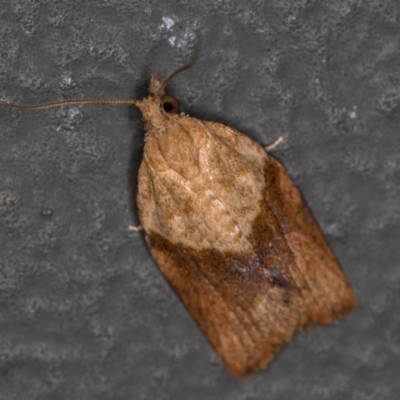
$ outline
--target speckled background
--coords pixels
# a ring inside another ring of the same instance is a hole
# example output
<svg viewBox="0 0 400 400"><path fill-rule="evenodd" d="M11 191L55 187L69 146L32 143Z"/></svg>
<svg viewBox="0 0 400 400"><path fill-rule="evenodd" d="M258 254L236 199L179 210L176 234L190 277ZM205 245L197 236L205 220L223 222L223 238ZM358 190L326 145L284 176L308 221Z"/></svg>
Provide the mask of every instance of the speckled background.
<svg viewBox="0 0 400 400"><path fill-rule="evenodd" d="M190 115L227 123L268 145L281 134L286 140L274 153L297 183L356 289L360 307L332 326L317 327L296 336L267 369L238 382L223 369L205 338L157 269L140 233L129 232L128 226L137 222L134 198L137 171L145 134L137 111L125 106L75 106L32 112L0 109L0 399L158 399L190 400L333 399L400 399L400 198L400 2L394 0L280 1L164 1L14 1L0 2L0 102L36 103L80 97L144 97L150 71L163 77L189 59L196 44L200 44L200 56L193 68L176 78L169 88Z"/></svg>

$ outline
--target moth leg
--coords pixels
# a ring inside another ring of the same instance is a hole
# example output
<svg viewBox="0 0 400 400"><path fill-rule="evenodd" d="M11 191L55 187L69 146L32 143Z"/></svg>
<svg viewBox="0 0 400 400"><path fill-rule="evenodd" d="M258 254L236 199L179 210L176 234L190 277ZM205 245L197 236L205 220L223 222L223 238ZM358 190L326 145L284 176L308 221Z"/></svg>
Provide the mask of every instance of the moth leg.
<svg viewBox="0 0 400 400"><path fill-rule="evenodd" d="M284 140L282 136L279 136L273 143L269 145L264 147L267 153L274 149Z"/></svg>
<svg viewBox="0 0 400 400"><path fill-rule="evenodd" d="M129 231L136 232L141 230L144 228L140 225L136 226L132 225L129 225L128 228Z"/></svg>

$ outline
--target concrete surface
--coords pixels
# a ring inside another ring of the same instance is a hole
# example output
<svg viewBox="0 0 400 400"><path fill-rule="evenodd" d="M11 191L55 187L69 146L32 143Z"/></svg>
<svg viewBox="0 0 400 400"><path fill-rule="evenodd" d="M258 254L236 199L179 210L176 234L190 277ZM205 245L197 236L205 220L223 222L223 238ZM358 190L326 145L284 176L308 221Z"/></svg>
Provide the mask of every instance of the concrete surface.
<svg viewBox="0 0 400 400"><path fill-rule="evenodd" d="M356 290L360 307L333 326L317 327L296 336L267 369L238 382L225 371L202 334L157 269L140 233L129 232L128 225L137 223L134 199L135 179L143 145L143 128L137 111L124 106L74 106L26 113L0 108L0 399L158 399L190 400L333 399L400 399L400 262L400 69L400 1L372 0L309 1L305 0L249 1L149 1L14 1L0 2L0 102L35 103L80 97L144 97L150 72L164 76L188 60L196 44L200 44L200 56L194 67L175 79L169 91L179 99L185 111L196 117L219 121L239 129L267 145L282 134L286 140L274 153L298 184Z"/></svg>

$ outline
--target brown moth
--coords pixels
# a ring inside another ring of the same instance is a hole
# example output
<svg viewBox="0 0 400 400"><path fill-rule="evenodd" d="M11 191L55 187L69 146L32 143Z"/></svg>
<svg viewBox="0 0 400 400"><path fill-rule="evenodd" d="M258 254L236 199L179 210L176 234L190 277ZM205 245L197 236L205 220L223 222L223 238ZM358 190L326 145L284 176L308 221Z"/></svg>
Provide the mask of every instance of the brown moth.
<svg viewBox="0 0 400 400"><path fill-rule="evenodd" d="M141 110L146 132L143 159L139 170L137 199L140 222L152 255L165 276L203 331L228 370L237 378L266 367L280 348L291 339L294 332L317 323L329 323L342 316L357 305L355 295L338 262L295 185L279 162L270 156L262 146L241 132L219 123L201 120L179 113L179 101L165 94L166 84L189 65L179 69L162 82L154 75L150 77L149 96L142 100L111 100L99 99L73 100L34 106L1 105L26 109L36 109L76 103L102 103L133 104Z"/></svg>

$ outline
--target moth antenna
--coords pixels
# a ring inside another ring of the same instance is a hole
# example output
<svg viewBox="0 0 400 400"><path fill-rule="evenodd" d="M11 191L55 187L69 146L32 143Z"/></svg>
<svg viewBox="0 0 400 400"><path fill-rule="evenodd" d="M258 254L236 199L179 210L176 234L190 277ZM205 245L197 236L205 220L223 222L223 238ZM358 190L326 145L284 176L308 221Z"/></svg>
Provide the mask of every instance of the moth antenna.
<svg viewBox="0 0 400 400"><path fill-rule="evenodd" d="M92 99L75 99L53 102L35 105L23 105L8 103L0 103L0 107L4 107L17 109L24 110L36 110L57 107L65 105L86 104L105 104L122 105L127 104L132 105L136 105L137 101L132 99L110 99L94 98Z"/></svg>
<svg viewBox="0 0 400 400"><path fill-rule="evenodd" d="M197 46L194 51L193 55L190 61L186 64L179 68L173 72L163 80L160 87L155 94L155 95L159 95L164 92L165 89L168 84L175 76L184 71L190 68L196 61L198 57L199 50Z"/></svg>

